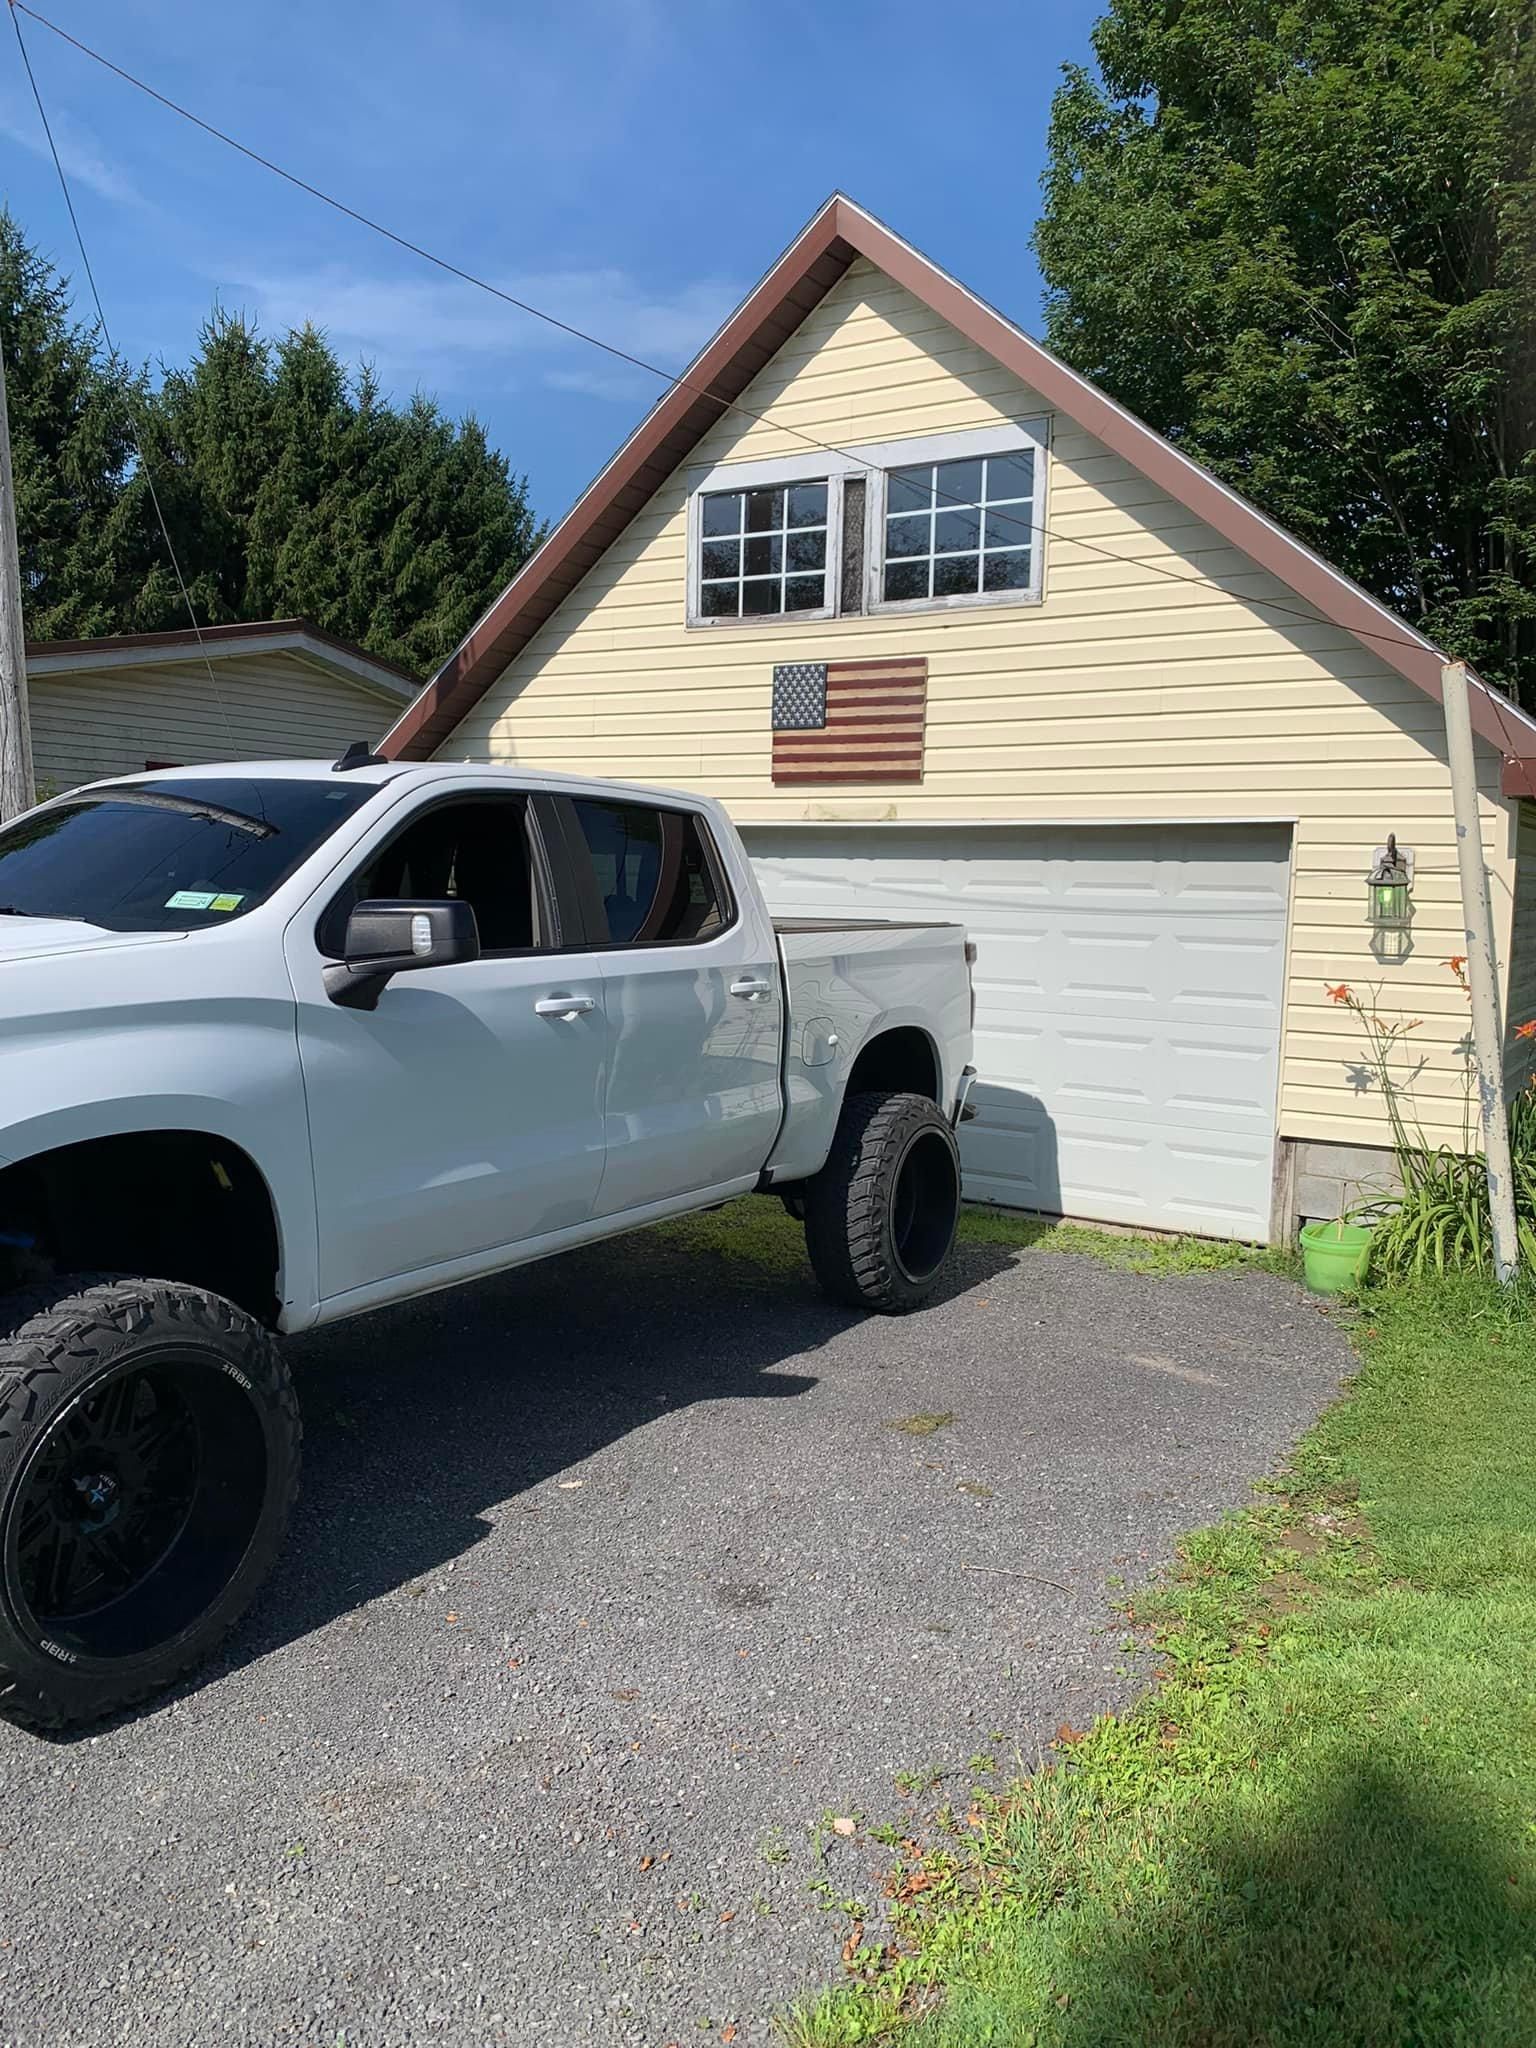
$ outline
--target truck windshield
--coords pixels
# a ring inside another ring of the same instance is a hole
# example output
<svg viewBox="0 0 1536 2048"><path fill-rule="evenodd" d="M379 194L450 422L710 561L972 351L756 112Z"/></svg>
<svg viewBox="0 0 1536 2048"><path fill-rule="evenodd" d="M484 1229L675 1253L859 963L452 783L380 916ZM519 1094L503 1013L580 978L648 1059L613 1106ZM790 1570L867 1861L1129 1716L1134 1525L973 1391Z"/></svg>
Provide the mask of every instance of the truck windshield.
<svg viewBox="0 0 1536 2048"><path fill-rule="evenodd" d="M337 827L377 790L373 781L217 778L117 785L67 798L24 816L0 831L0 914L75 920L118 931L178 931L225 923L259 904Z"/></svg>

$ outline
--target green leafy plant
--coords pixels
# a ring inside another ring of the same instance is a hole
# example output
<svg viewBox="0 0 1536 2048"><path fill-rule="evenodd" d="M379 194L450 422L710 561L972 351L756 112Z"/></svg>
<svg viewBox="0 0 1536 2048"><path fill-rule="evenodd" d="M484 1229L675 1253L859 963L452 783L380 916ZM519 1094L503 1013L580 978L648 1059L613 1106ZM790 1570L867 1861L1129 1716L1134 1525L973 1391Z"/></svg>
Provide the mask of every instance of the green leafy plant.
<svg viewBox="0 0 1536 2048"><path fill-rule="evenodd" d="M1492 1271L1492 1230L1484 1153L1474 1143L1475 1060L1469 1033L1459 1042L1462 1096L1461 1143L1429 1142L1415 1108L1413 1087L1428 1063L1407 1045L1423 1020L1384 1013L1375 989L1366 998L1343 982L1326 988L1330 999L1352 1011L1366 1039L1366 1064L1388 1117L1400 1189L1363 1194L1349 1216L1375 1224L1370 1256L1373 1276L1392 1281L1457 1270ZM1532 1082L1509 1106L1509 1122L1517 1229L1522 1266L1536 1270L1536 1084ZM1454 955L1444 963L1465 994L1467 990L1465 955ZM1516 1026L1516 1036L1536 1036L1536 1020Z"/></svg>

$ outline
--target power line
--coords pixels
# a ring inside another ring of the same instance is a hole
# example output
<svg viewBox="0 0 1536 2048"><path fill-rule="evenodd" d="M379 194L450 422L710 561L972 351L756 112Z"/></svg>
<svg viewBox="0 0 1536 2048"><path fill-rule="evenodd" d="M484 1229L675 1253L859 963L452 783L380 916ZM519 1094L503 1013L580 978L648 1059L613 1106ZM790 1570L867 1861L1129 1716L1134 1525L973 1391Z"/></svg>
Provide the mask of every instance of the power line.
<svg viewBox="0 0 1536 2048"><path fill-rule="evenodd" d="M205 665L213 694L227 731L232 753L239 752L233 725L210 660L196 611L168 528L131 401L124 388L124 410L135 451L176 581ZM20 53L59 182L100 327L111 361L118 360L69 186L26 47L16 9L12 5L11 16Z"/></svg>
<svg viewBox="0 0 1536 2048"><path fill-rule="evenodd" d="M182 119L309 196L425 262L552 327L666 383L754 422L772 425L814 449L858 465L858 458L850 451L721 396L562 319L451 261L342 201L216 126L96 50L21 0L7 0L14 18L23 12L103 68ZM1014 515L1003 515L1009 523L1121 565L1133 563L1178 584L1239 595L1211 577L1185 575L1145 559L1124 555ZM1357 637L1418 652L1441 653L1426 641L1357 626L1348 629ZM1241 601L1311 625L1322 623L1315 614L1270 598L1242 596ZM1511 754L1517 754L1500 702L1501 693L1479 678L1485 698L1491 703ZM935 476L934 497L966 510L977 509L969 501L939 490Z"/></svg>

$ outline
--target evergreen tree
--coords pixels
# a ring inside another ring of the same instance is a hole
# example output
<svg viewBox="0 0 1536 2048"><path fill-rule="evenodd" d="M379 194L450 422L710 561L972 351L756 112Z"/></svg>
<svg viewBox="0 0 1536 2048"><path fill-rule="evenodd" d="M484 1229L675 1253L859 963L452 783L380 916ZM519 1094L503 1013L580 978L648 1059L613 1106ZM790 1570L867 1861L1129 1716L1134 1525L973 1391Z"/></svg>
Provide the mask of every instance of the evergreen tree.
<svg viewBox="0 0 1536 2048"><path fill-rule="evenodd" d="M151 478L197 618L208 624L298 615L422 674L437 666L521 565L539 537L523 478L514 478L473 417L454 424L424 395L392 408L367 365L350 378L321 333L308 325L271 344L247 318L215 309L186 368L165 370L158 388L105 357L93 333L71 322L67 284L0 212L0 342L6 354L27 629L33 639L181 628L189 617L151 502Z"/></svg>
<svg viewBox="0 0 1536 2048"><path fill-rule="evenodd" d="M133 452L127 408L145 402L145 383L102 357L94 333L72 321L67 283L26 241L9 211L0 211L0 344L4 349L21 573L27 633L31 639L81 637L120 629L122 595L145 571L144 534L119 511Z"/></svg>
<svg viewBox="0 0 1536 2048"><path fill-rule="evenodd" d="M1073 66L1055 100L1038 249L1048 289L1048 337L1057 351L1449 648L1536 700L1536 57L1526 0L1114 0L1094 31L1098 76Z"/></svg>
<svg viewBox="0 0 1536 2048"><path fill-rule="evenodd" d="M273 369L271 349L245 318L216 309L200 333L197 351L188 369L165 372L145 429L145 453L189 595L200 623L222 623L270 616L261 603L267 592L252 587L249 541L256 502L277 455L273 424ZM154 572L135 599L135 630L187 625L187 612L162 544ZM136 493L146 488L142 475L133 482Z"/></svg>
<svg viewBox="0 0 1536 2048"><path fill-rule="evenodd" d="M349 408L344 372L318 332L308 324L277 345L267 425L271 452L270 465L258 482L247 528L248 600L253 614L272 616L285 612L311 617L344 637L359 638L345 600L346 566L336 530L360 481L346 446Z"/></svg>

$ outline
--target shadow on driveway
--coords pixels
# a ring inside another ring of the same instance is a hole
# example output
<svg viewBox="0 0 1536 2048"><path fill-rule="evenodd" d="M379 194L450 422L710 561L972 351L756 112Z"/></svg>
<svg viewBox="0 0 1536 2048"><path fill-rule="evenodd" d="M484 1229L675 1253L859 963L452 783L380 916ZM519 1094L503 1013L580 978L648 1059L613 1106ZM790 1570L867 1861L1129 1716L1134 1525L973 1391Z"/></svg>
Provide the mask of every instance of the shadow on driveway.
<svg viewBox="0 0 1536 2048"><path fill-rule="evenodd" d="M286 1340L305 1426L303 1488L285 1550L268 1588L217 1659L182 1683L180 1697L462 1557L488 1535L489 1513L665 1414L699 1403L793 1400L818 1384L813 1375L785 1369L867 1318L830 1304L818 1292L809 1268L777 1275L708 1253L689 1254L641 1233ZM1002 1247L962 1245L924 1316L1011 1266L1018 1254ZM163 1694L111 1724L164 1707Z"/></svg>

